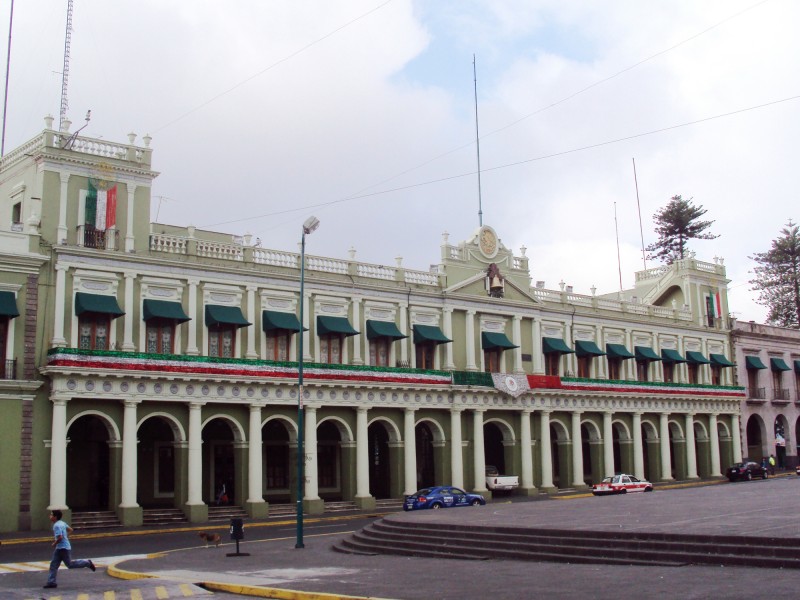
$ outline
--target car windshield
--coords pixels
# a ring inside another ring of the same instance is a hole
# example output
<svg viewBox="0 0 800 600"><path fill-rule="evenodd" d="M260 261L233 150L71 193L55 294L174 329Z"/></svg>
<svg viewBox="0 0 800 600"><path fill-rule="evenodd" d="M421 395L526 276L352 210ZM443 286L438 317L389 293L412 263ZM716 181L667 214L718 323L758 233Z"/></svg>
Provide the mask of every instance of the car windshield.
<svg viewBox="0 0 800 600"><path fill-rule="evenodd" d="M744 463L734 463L736 464L732 465L732 468L740 468L745 466Z"/></svg>
<svg viewBox="0 0 800 600"><path fill-rule="evenodd" d="M432 489L430 488L424 488L415 492L414 496L424 496L428 495L432 493Z"/></svg>
<svg viewBox="0 0 800 600"><path fill-rule="evenodd" d="M612 482L612 478L610 477L606 477L600 482L603 483L610 483Z"/></svg>

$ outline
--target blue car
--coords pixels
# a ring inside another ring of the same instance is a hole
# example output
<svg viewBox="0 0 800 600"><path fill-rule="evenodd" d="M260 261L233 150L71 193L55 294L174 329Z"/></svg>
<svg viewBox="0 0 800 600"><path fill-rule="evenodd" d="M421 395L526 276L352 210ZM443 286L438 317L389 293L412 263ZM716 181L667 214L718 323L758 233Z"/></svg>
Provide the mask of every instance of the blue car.
<svg viewBox="0 0 800 600"><path fill-rule="evenodd" d="M405 511L426 509L435 509L464 506L478 506L487 504L484 498L481 494L468 493L458 488L450 486L438 486L434 487L424 488L411 495L405 497L404 508Z"/></svg>

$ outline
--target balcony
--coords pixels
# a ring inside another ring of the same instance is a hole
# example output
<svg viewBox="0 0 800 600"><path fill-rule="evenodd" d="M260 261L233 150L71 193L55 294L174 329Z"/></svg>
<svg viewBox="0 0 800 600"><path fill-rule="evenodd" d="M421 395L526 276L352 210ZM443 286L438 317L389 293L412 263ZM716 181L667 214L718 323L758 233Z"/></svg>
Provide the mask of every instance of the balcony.
<svg viewBox="0 0 800 600"><path fill-rule="evenodd" d="M17 380L16 371L16 359L11 359L0 362L0 367L2 370L0 373L0 379L5 380Z"/></svg>
<svg viewBox="0 0 800 600"><path fill-rule="evenodd" d="M747 403L761 404L765 402L766 396L766 389L762 387L760 388L747 388Z"/></svg>
<svg viewBox="0 0 800 600"><path fill-rule="evenodd" d="M88 225L78 226L78 240L80 245L86 248L90 248L104 250L119 250L119 231L115 229L103 230L97 230L94 226Z"/></svg>
<svg viewBox="0 0 800 600"><path fill-rule="evenodd" d="M784 405L789 403L790 399L790 393L789 389L784 388L773 390L772 404Z"/></svg>

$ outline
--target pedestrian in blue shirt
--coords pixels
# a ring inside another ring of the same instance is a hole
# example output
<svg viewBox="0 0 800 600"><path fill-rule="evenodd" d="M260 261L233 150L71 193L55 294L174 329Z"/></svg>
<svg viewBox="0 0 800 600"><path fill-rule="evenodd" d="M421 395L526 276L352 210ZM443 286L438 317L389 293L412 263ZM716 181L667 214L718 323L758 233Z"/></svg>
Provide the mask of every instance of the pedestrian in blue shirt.
<svg viewBox="0 0 800 600"><path fill-rule="evenodd" d="M50 565L49 574L47 582L43 587L46 588L57 588L56 578L59 567L62 562L66 565L68 569L83 568L90 568L93 572L97 569L91 560L71 560L70 556L71 546L67 535L73 531L71 527L62 520L62 512L59 510L53 510L50 516L50 520L53 524L54 541L51 543L55 550Z"/></svg>

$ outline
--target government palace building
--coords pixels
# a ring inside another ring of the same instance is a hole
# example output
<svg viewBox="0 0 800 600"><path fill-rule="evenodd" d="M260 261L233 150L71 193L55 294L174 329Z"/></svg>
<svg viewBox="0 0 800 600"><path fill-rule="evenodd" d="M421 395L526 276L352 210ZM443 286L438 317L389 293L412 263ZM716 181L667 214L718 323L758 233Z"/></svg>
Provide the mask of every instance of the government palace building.
<svg viewBox="0 0 800 600"><path fill-rule="evenodd" d="M263 247L250 237L151 222L152 151L149 136L117 143L54 130L51 117L40 134L5 155L0 164L0 340L2 349L0 478L0 531L46 529L49 509L62 509L70 520L104 511L125 527L146 524L149 512L168 508L193 524L207 521L222 499L252 518L263 518L302 499L304 512L318 515L334 502L366 509L434 484L449 484L486 495L486 465L520 478L515 494L530 496L582 489L618 471L656 482L721 478L727 466L752 450L743 441L742 409L748 398L747 384L739 384L736 365L760 348L757 336L738 358L734 349L724 263L690 258L636 273L634 289L581 295L562 283L553 290L534 280L525 251L507 248L493 226L443 236L433 267L423 270L358 262ZM767 422L761 451L769 450L772 422ZM787 436L797 425L786 420Z"/></svg>

